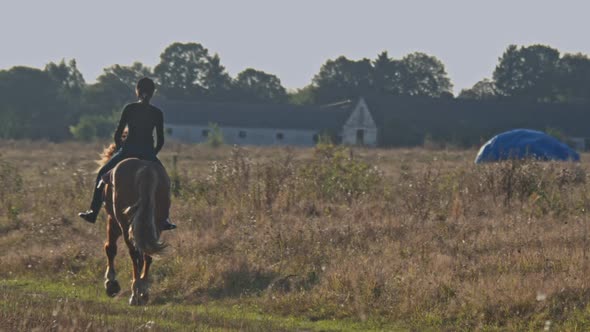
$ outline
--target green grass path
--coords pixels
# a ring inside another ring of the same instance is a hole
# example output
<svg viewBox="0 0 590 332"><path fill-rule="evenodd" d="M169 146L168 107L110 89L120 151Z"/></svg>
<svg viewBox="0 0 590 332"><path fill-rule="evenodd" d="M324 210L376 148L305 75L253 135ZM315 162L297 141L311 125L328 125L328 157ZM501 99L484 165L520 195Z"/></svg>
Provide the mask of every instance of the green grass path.
<svg viewBox="0 0 590 332"><path fill-rule="evenodd" d="M0 280L0 321L4 322L0 330L58 329L105 330L198 331L398 331L403 330L390 326L379 326L374 323L361 323L341 320L311 321L295 317L285 317L267 314L250 307L216 301L205 304L190 305L178 304L158 304L141 307L132 307L127 304L128 292L114 298L108 298L104 293L101 285L80 285L47 279L18 278L9 280Z"/></svg>

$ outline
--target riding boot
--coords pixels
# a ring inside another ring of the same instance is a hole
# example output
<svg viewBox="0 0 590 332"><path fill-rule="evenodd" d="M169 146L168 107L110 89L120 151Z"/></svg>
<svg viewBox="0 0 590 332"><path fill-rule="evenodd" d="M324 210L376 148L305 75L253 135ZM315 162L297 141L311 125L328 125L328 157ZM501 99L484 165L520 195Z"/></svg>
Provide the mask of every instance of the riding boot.
<svg viewBox="0 0 590 332"><path fill-rule="evenodd" d="M91 223L95 223L103 201L103 197L104 183L101 181L94 191L90 209L85 212L80 212L78 215L86 221Z"/></svg>
<svg viewBox="0 0 590 332"><path fill-rule="evenodd" d="M160 227L162 231L168 230L172 230L177 228L177 227L174 223L170 222L170 220L171 219L167 218L161 223L161 227Z"/></svg>

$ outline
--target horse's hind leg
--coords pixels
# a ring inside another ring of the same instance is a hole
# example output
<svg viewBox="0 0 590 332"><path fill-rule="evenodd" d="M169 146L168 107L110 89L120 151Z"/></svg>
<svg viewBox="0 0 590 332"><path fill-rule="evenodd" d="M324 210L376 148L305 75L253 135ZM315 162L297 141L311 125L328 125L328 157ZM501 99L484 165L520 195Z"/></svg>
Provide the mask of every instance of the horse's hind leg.
<svg viewBox="0 0 590 332"><path fill-rule="evenodd" d="M141 276L138 280L140 284L137 284L139 298L138 296L138 305L144 305L148 303L149 297L149 288L148 279L149 269L153 260L151 256L144 254L143 257L143 264Z"/></svg>
<svg viewBox="0 0 590 332"><path fill-rule="evenodd" d="M117 240L121 235L121 231L120 227L113 217L109 215L107 221L107 240L104 246L108 261L108 265L105 274L105 287L107 295L112 297L116 295L121 289L116 277L114 262L115 257L117 253Z"/></svg>
<svg viewBox="0 0 590 332"><path fill-rule="evenodd" d="M148 277L149 269L154 258L146 254L143 254L134 248L130 248L130 252L134 267L133 271L132 292L129 302L132 305L146 305L149 299L149 290Z"/></svg>
<svg viewBox="0 0 590 332"><path fill-rule="evenodd" d="M144 254L144 264L142 273L141 278L147 282L149 271L153 258L150 256L146 254Z"/></svg>
<svg viewBox="0 0 590 332"><path fill-rule="evenodd" d="M146 304L141 301L141 295L144 289L143 282L141 278L141 273L144 263L143 255L136 249L127 232L124 235L124 239L128 247L130 256L132 261L133 270L132 289L132 293L128 303L131 305L141 305Z"/></svg>

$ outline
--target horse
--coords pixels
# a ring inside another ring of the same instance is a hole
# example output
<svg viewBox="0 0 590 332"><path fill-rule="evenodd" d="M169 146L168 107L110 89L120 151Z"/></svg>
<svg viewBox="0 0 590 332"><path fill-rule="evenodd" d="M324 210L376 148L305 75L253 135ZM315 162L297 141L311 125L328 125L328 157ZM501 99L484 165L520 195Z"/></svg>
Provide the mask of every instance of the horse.
<svg viewBox="0 0 590 332"><path fill-rule="evenodd" d="M170 206L170 180L163 166L159 163L132 158L128 158L122 161L105 176L106 183L103 194L107 216L107 237L104 248L108 260L104 284L107 295L113 297L119 293L121 288L116 278L114 260L117 253L117 239L122 236L124 241L128 248L133 267L131 294L129 305L146 305L149 299L148 274L154 255L161 253L166 246L160 239L160 221L167 217ZM112 144L102 152L102 164L106 163L117 149Z"/></svg>

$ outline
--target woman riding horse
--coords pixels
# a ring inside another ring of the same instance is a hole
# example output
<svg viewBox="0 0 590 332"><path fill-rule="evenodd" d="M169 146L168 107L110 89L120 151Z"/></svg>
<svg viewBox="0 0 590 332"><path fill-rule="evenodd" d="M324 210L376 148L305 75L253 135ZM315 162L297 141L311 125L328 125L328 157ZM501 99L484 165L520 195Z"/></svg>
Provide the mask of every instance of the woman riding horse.
<svg viewBox="0 0 590 332"><path fill-rule="evenodd" d="M117 151L103 167L99 171L97 176L91 205L89 210L84 212L79 213L79 216L86 221L94 224L104 200L103 196L104 184L101 180L103 176L120 162L128 158L137 158L143 160L153 161L161 164L159 160L156 156L164 145L163 122L163 114L161 110L149 103L155 91L155 84L150 78L142 78L137 82L136 89L136 94L139 100L137 102L126 105L122 113L114 138ZM176 225L170 223L169 218L165 218L160 225L161 230L168 230L176 228ZM122 136L126 126L128 129L127 138L123 141ZM154 149L154 145L153 132L155 127L156 133L157 143Z"/></svg>

